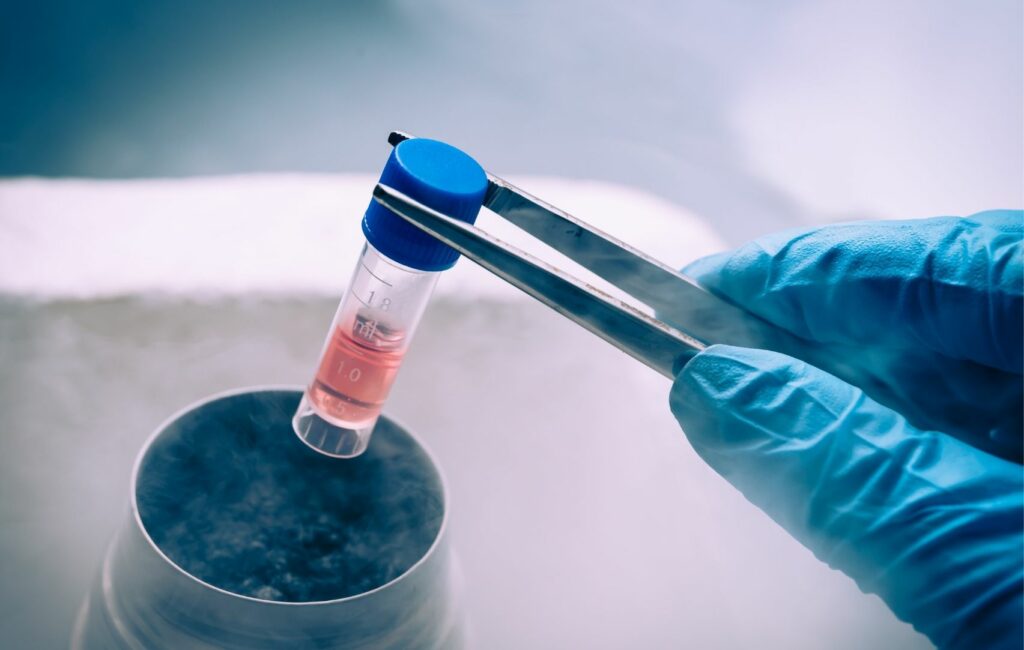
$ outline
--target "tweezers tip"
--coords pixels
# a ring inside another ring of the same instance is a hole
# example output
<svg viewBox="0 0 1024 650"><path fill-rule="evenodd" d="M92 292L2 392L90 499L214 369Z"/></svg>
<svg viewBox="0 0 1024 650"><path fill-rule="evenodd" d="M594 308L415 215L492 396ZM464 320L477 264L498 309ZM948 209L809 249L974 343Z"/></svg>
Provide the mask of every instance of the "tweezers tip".
<svg viewBox="0 0 1024 650"><path fill-rule="evenodd" d="M405 132L399 131L391 131L388 137L388 143L393 147L406 140L414 138L413 136Z"/></svg>

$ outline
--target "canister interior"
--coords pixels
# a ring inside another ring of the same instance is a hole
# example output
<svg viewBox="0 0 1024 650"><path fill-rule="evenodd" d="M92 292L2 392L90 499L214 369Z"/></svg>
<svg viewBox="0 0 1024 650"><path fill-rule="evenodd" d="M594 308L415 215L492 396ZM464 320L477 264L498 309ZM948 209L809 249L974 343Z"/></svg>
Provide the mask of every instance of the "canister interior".
<svg viewBox="0 0 1024 650"><path fill-rule="evenodd" d="M301 394L291 391L244 392L214 400L180 416L155 439L141 461L136 478L136 504L146 532L167 558L197 579L224 590L257 599L287 602L315 602L349 597L378 588L400 577L427 553L441 531L445 505L444 485L432 460L416 440L387 418L379 419L368 451L355 459L333 459L312 451L292 433L290 420Z"/></svg>

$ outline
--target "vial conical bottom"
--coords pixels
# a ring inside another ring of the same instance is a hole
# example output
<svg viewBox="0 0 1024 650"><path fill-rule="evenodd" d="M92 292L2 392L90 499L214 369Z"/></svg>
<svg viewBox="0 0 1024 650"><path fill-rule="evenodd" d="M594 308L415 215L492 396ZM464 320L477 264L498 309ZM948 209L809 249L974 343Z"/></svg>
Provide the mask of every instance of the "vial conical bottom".
<svg viewBox="0 0 1024 650"><path fill-rule="evenodd" d="M377 417L366 423L354 426L333 422L319 414L310 402L308 397L305 393L291 423L297 436L307 445L320 453L339 458L351 458L361 455L367 448Z"/></svg>

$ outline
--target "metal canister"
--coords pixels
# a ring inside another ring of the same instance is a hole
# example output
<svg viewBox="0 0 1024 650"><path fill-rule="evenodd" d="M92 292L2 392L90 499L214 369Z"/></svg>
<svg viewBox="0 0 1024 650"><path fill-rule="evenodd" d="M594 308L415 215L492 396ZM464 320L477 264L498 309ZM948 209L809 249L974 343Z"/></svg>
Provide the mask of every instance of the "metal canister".
<svg viewBox="0 0 1024 650"><path fill-rule="evenodd" d="M236 417L259 435L287 436L300 445L291 433L290 419L303 392L299 389L270 387L240 390L216 395L185 408L161 425L141 450L132 473L130 514L111 544L77 618L71 637L72 650L127 648L370 648L434 649L463 647L464 639L458 567L447 539L448 495L444 480L434 459L417 438L389 418L381 418L374 433L375 444L389 445L422 463L422 475L428 478L422 490L437 491L443 511L436 533L421 557L392 580L362 593L312 602L284 602L237 594L200 579L177 564L158 546L139 509L139 489L146 484L148 462L169 442L180 443L185 431L192 431L185 444L200 445L210 438L193 434L207 422L220 426ZM405 508L418 501L405 499Z"/></svg>

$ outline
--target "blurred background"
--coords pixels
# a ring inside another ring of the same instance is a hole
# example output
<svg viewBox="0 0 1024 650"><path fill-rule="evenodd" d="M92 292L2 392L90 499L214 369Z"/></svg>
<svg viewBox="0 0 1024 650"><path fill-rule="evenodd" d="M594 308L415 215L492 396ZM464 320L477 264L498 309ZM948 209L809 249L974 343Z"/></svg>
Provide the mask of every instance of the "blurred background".
<svg viewBox="0 0 1024 650"><path fill-rule="evenodd" d="M912 218L1020 206L1024 200L1024 11L1020 2L687 1L474 3L462 0L92 2L0 2L0 543L0 640L5 647L63 647L80 600L126 507L131 460L153 427L179 407L218 390L262 383L305 384L361 243L358 220L389 151L385 138L392 128L445 140L475 156L487 168L677 266L772 230L856 218ZM667 411L668 383L463 262L441 284L387 408L432 445L453 487L453 538L465 568L468 610L480 648L645 647L928 648L927 642L843 576L820 564L699 461Z"/></svg>
<svg viewBox="0 0 1024 650"><path fill-rule="evenodd" d="M608 180L649 190L706 216L731 241L791 222L854 217L916 217L1019 204L1021 191L1021 3L1013 1L943 2L671 2L602 3L529 1L495 4L448 0L373 0L270 2L92 0L6 4L0 28L0 173L7 176L162 177L274 171L377 172L384 156L382 133L398 128L447 140L467 149L494 171Z"/></svg>

